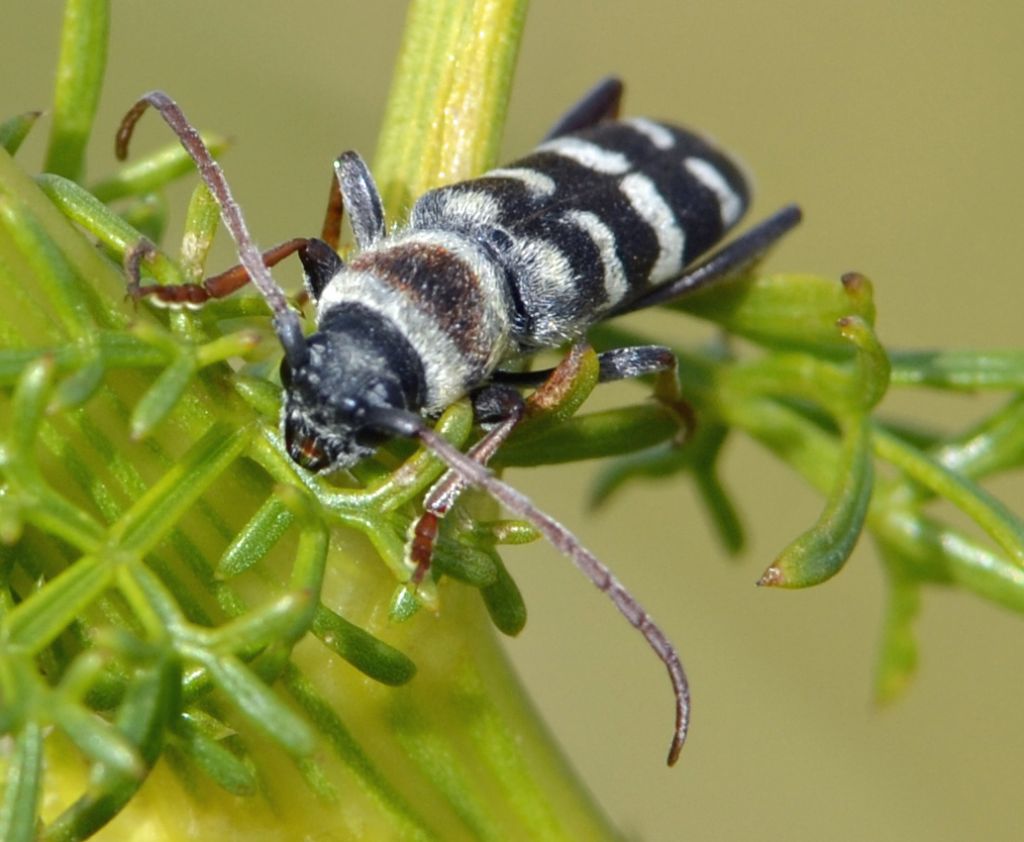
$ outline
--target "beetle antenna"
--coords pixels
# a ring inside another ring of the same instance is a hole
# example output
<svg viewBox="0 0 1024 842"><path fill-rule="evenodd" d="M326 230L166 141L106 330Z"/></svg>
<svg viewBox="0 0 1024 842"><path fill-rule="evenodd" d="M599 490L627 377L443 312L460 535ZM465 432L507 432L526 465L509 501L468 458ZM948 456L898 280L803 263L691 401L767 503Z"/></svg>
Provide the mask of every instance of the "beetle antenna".
<svg viewBox="0 0 1024 842"><path fill-rule="evenodd" d="M308 358L308 350L298 315L288 304L285 294L271 276L250 234L239 205L235 200L221 168L194 127L177 104L163 91L152 91L141 97L123 118L116 135L115 156L124 161L135 125L149 106L153 106L172 130L195 163L201 178L217 202L221 216L235 244L239 261L273 312L274 329L283 347L287 361L292 368L300 367Z"/></svg>
<svg viewBox="0 0 1024 842"><path fill-rule="evenodd" d="M533 524L555 548L569 558L598 589L608 597L620 612L643 636L651 648L667 669L675 697L675 728L666 763L675 765L687 734L690 714L690 703L688 681L678 653L665 634L627 589L601 561L583 545L571 531L536 506L528 497L496 477L490 469L459 451L427 425L421 424L416 436L468 482L484 490L510 511Z"/></svg>
<svg viewBox="0 0 1024 842"><path fill-rule="evenodd" d="M417 414L391 409L369 413L367 423L391 434L418 439L468 483L485 491L511 512L530 522L556 549L569 558L600 591L607 595L618 610L642 635L668 672L675 698L675 727L667 760L669 766L676 763L687 734L690 716L690 698L688 681L678 653L666 635L613 573L564 526L539 508L526 496L494 475L489 468L457 449L430 427Z"/></svg>

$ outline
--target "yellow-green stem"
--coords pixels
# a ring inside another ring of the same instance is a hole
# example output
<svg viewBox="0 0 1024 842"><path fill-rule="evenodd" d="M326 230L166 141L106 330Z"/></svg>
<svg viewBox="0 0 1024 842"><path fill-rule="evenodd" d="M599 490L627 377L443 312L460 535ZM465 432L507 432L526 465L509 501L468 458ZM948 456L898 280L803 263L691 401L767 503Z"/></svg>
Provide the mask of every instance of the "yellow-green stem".
<svg viewBox="0 0 1024 842"><path fill-rule="evenodd" d="M507 104L527 6L526 0L415 0L410 7L403 41L373 167L388 213L402 217L416 197L434 186L476 176L494 164L502 135Z"/></svg>

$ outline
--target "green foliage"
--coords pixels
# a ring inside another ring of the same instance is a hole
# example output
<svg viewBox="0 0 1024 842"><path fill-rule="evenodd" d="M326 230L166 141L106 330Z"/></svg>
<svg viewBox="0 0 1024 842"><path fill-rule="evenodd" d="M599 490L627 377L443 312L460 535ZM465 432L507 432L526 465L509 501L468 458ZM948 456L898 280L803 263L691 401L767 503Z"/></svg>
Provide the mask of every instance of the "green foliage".
<svg viewBox="0 0 1024 842"><path fill-rule="evenodd" d="M444 521L432 581L411 592L404 544L420 500L444 469L434 454L396 442L337 482L297 471L277 440L278 389L270 375L278 354L262 300L250 295L213 303L196 313L161 313L125 304L120 266L165 227L162 188L191 169L176 145L136 160L86 190L79 180L104 68L107 4L70 0L67 12L46 173L30 178L12 160L37 115L16 115L0 125L0 477L0 729L10 740L0 814L0 838L83 839L128 805L159 759L243 799L268 794L283 755L289 773L322 800L361 799L364 825L412 838L495 838L515 826L525 837L607 838L609 830L567 774L518 699L474 613L480 606L500 632L514 636L524 626L527 608L495 549L537 537L527 524L498 520L472 500ZM866 527L878 545L893 587L876 688L887 699L905 686L917 660L911 627L925 584L956 585L1018 611L1024 610L1024 523L977 483L1024 459L1024 354L1014 352L886 353L873 333L874 307L867 279L763 274L751 274L684 299L672 308L713 322L738 340L678 350L686 397L698 422L682 444L677 415L660 402L578 414L597 379L593 354L557 404L527 420L494 461L498 465L538 465L617 455L594 491L599 504L632 480L690 473L728 552L744 542L740 517L718 477L718 459L730 435L749 434L801 474L827 498L820 519L778 555L761 584L791 587L819 584L840 570ZM393 210L441 179L469 175L493 162L526 4L415 3L378 157L378 175ZM961 434L904 428L878 419L875 408L889 387L1009 391L1006 405ZM141 266L150 284L200 279L218 220L202 186L193 194L180 253L145 251ZM93 770L39 829L42 795L57 786L59 739ZM419 606L443 603L453 626L413 656L412 629ZM361 706L325 693L314 681L329 656L339 656L360 674L345 687ZM437 431L460 447L475 436L470 407L461 401L439 418ZM602 346L649 343L653 338L605 325L593 337ZM331 569L344 565L352 583L336 603L327 598ZM972 535L933 510L943 499L978 528ZM412 806L411 794L427 791L442 806L430 817ZM439 113L476 114L451 138ZM461 56L466 31L484 34ZM377 555L350 547L361 535ZM216 155L224 140L205 136ZM360 794L340 793L342 779Z"/></svg>

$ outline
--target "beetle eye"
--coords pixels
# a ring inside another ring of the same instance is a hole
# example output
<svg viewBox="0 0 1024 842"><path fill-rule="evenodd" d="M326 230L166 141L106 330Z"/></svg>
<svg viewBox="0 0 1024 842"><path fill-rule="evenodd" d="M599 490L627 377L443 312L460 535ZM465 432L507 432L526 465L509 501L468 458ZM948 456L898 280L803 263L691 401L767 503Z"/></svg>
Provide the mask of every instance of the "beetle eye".
<svg viewBox="0 0 1024 842"><path fill-rule="evenodd" d="M282 386L286 389L290 386L292 379L292 372L291 367L288 363L286 358L282 358L279 370L279 375Z"/></svg>

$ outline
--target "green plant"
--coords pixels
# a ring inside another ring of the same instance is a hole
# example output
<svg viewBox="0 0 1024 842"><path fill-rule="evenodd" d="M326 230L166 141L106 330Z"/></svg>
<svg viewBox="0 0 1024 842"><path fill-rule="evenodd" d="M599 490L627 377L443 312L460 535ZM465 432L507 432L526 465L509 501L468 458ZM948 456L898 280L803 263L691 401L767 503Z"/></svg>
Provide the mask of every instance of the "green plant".
<svg viewBox="0 0 1024 842"><path fill-rule="evenodd" d="M394 623L389 606L408 606L402 545L417 502L442 469L433 457L399 444L358 469L349 489L299 475L276 444L277 389L266 379L277 358L261 301L243 295L194 313L159 314L125 305L119 262L144 231L156 239L162 223L145 198L191 167L174 146L126 167L86 192L77 182L102 72L107 4L77 0L69 4L47 173L33 180L0 153L0 254L2 423L0 529L4 579L0 687L4 732L11 735L1 822L5 839L33 838L41 809L47 838L80 838L126 808L174 815L186 802L211 828L221 821L275 838L329 825L357 838L493 838L518 831L527 838L600 838L613 835L538 727L495 646L490 625L513 635L525 622L525 608L494 547L532 537L523 525L499 520L477 499L448 521L437 559L440 582L420 595L441 609ZM886 354L874 337L871 291L866 279L756 275L682 301L675 308L712 321L750 345L679 350L687 396L701 422L691 442L673 448L674 421L649 403L528 426L500 453L500 464L521 466L620 454L597 490L601 501L633 477L690 471L729 549L743 542L738 518L716 475L716 457L730 432L752 434L828 496L821 520L778 557L764 583L796 586L821 582L845 561L865 523L882 548L893 589L878 686L887 695L903 685L914 662L910 626L922 585L953 582L1020 611L1021 523L974 481L1019 464L1018 397L957 439L887 425L870 414L887 385L1017 390L1024 361L1018 353ZM393 210L431 185L442 168L452 178L471 175L493 162L524 4L415 3L375 170ZM159 255L146 268L161 283L200 275L217 220L201 188L190 206L181 258ZM967 513L988 540L968 536L925 508L940 496ZM439 430L461 446L473 436L469 407L459 404L440 419ZM12 155L35 118L23 115L0 127L0 141ZM448 138L442 113L455 107L473 118L473 129ZM609 324L594 339L601 344L648 341ZM114 260L98 255L68 217L100 240ZM581 377L572 407L593 385ZM464 51L466 30L485 34Z"/></svg>

